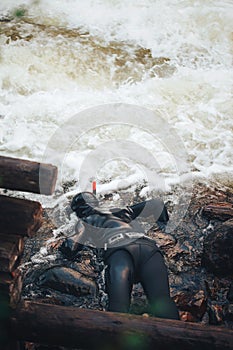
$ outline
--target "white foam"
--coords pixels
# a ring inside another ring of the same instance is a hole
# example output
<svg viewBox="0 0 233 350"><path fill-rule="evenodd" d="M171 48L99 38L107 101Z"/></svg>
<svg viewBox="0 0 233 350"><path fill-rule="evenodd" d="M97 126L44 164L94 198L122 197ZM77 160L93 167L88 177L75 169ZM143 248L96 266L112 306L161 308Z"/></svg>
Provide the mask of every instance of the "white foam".
<svg viewBox="0 0 233 350"><path fill-rule="evenodd" d="M83 2L76 0L33 1L25 0L15 5L15 1L3 0L0 5L0 13L3 17L14 12L21 5L25 7L31 23L44 24L50 29L46 30L29 23L22 23L18 20L21 37L33 33L33 40L9 40L1 34L0 99L0 154L17 156L40 161L52 136L66 122L77 113L93 106L118 102L141 106L159 112L174 129L182 140L189 156L190 166L185 176L189 177L190 171L206 178L221 173L232 173L232 89L233 79L231 41L232 3L226 0L221 2L214 0L208 2L187 0L141 1L125 0L111 1L103 0L99 1L89 0ZM130 130L125 127L108 129L101 128L87 134L79 141L79 147L69 151L64 160L62 172L62 181L78 179L80 166L88 153L103 142L119 138L131 140L141 145L154 154L160 166L160 175L166 188L177 181L181 181L181 177L175 174L174 162L165 148L136 127ZM117 163L112 162L98 171L101 192L125 189L134 190L137 183L142 183L145 179L142 168L129 166L123 167L122 160ZM155 74L144 64L134 57L138 45L150 50L154 58L161 56L169 58L166 75ZM114 52L109 49L110 41L114 41L126 57L124 69L120 69L115 60ZM74 36L64 35L61 29L60 35L50 34L54 27L57 31L62 28L72 29L77 33L90 33L83 42ZM63 139L55 150L59 152L63 146ZM150 163L147 171L153 171ZM101 45L107 50L100 49Z"/></svg>

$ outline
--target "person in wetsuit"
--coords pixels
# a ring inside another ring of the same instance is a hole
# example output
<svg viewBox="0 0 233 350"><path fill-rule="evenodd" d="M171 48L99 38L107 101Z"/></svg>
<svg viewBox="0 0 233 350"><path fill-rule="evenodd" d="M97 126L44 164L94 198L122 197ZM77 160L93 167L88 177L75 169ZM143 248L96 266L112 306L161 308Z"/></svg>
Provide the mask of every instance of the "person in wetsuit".
<svg viewBox="0 0 233 350"><path fill-rule="evenodd" d="M100 248L103 252L103 260L106 265L105 276L106 291L108 296L108 311L128 313L130 307L132 287L134 283L140 282L143 288L149 304L149 313L156 317L172 319L179 319L179 314L176 306L174 302L170 297L170 293L167 270L162 253L157 246L154 240L146 236L143 228L136 219L138 216L147 217L153 215L155 220L159 226L164 226L169 219L165 205L160 199L153 199L120 209L113 209L108 212L102 211L99 207L99 203L95 195L90 192L83 192L74 196L71 207L79 219L76 227L77 235L77 239L75 245L69 243L69 237L63 244L61 249L65 254L69 254L72 249L74 254L79 251L86 245Z"/></svg>

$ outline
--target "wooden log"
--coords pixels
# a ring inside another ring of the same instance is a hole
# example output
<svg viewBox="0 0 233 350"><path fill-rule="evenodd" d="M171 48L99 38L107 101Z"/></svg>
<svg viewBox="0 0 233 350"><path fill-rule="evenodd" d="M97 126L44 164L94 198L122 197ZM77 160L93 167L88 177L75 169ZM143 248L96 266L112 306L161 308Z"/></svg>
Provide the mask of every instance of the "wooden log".
<svg viewBox="0 0 233 350"><path fill-rule="evenodd" d="M16 233L22 236L29 235L27 236L32 236L37 229L41 226L42 222L42 207L39 202L0 195L0 229L1 233L12 234Z"/></svg>
<svg viewBox="0 0 233 350"><path fill-rule="evenodd" d="M19 260L20 252L19 254L17 242L16 244L15 242L0 241L0 271L3 272L10 272L14 270L14 268L16 265L17 260Z"/></svg>
<svg viewBox="0 0 233 350"><path fill-rule="evenodd" d="M22 279L20 271L15 271L14 276L9 273L4 273L0 272L0 346L1 350L19 350L21 349L20 345L17 340L11 339L11 335L9 332L9 328L8 326L11 309L9 308L15 308L20 299L22 286Z"/></svg>
<svg viewBox="0 0 233 350"><path fill-rule="evenodd" d="M84 309L47 304L38 303L30 301L26 301L19 304L14 311L10 320L10 328L17 340L30 341L36 343L92 350L107 349L111 349L126 350L130 349L159 350L177 349L182 350L229 350L233 348L233 331L225 328L213 327L197 324L173 320L169 320L132 315Z"/></svg>
<svg viewBox="0 0 233 350"><path fill-rule="evenodd" d="M0 156L0 187L8 189L15 190L37 193L48 195L52 194L54 192L57 176L57 167L50 164L46 164L27 160L15 158L7 157Z"/></svg>
<svg viewBox="0 0 233 350"><path fill-rule="evenodd" d="M24 247L24 238L22 236L15 234L5 234L0 232L0 245L2 241L3 242L12 242L16 244L17 249L20 255L23 251Z"/></svg>
<svg viewBox="0 0 233 350"><path fill-rule="evenodd" d="M21 271L16 270L13 274L8 273L0 272L0 295L1 299L5 300L5 303L9 304L11 307L15 307L18 303L20 299L21 295L22 287L22 276L20 272Z"/></svg>
<svg viewBox="0 0 233 350"><path fill-rule="evenodd" d="M12 272L15 268L18 261L19 263L19 259L23 251L24 245L24 240L22 236L17 235L13 235L1 234L0 232L0 271L5 272Z"/></svg>
<svg viewBox="0 0 233 350"><path fill-rule="evenodd" d="M223 221L225 221L231 218L233 218L233 204L226 202L221 202L219 203L215 203L206 205L203 209L202 211L203 215L209 218L210 219L217 219Z"/></svg>

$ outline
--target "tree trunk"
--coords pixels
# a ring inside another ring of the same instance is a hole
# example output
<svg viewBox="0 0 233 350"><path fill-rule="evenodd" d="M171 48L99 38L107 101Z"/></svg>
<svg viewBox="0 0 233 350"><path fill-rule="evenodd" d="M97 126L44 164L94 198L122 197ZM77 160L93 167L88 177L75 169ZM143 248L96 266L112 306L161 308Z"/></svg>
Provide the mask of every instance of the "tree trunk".
<svg viewBox="0 0 233 350"><path fill-rule="evenodd" d="M30 341L36 343L60 346L65 346L84 350L85 349L97 350L101 349L122 350L136 349L141 350L168 350L173 349L186 350L229 350L233 348L233 331L224 328L212 327L191 323L185 323L181 321L169 320L154 318L147 318L140 316L83 309L75 307L69 307L26 301L18 306L12 315L10 324L12 334L19 340Z"/></svg>
<svg viewBox="0 0 233 350"><path fill-rule="evenodd" d="M49 164L45 164L16 158L6 157L0 156L0 187L13 190L17 190L29 192L49 195L53 193L55 187L57 176L57 167Z"/></svg>
<svg viewBox="0 0 233 350"><path fill-rule="evenodd" d="M25 236L25 235L32 236L35 231L41 226L42 222L42 207L39 202L22 199L4 196L0 194L0 232L8 234L16 234L20 235Z"/></svg>

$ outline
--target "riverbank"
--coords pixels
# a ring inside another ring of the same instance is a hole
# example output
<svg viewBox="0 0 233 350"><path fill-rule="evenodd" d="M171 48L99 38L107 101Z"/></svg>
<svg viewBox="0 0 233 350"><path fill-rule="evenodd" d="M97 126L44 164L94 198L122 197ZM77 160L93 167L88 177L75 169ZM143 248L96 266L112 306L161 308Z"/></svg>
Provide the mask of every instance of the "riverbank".
<svg viewBox="0 0 233 350"><path fill-rule="evenodd" d="M210 188L198 182L194 188L193 195L188 209L180 225L172 232L161 231L152 221L148 222L148 235L155 240L164 254L169 273L171 294L179 309L182 321L196 322L208 325L216 325L232 329L233 313L232 277L231 268L233 263L231 252L233 242L232 235L221 235L227 225L233 230L233 191ZM103 271L104 267L92 250L87 248L73 259L69 260L62 255L59 248L65 238L62 229L55 238L53 234L54 224L46 213L44 224L35 237L26 241L25 251L21 268L25 277L23 291L23 298L61 305L74 305L78 307L104 310L107 302L107 297L104 291ZM140 284L134 286L131 312L138 314L147 313L146 299ZM207 211L210 205L217 205L222 204L218 214ZM222 214L221 210L224 206L228 208L228 216ZM217 244L226 252L211 249ZM217 237L210 242L208 239L211 235ZM80 283L84 292L80 292ZM225 265L221 263L225 258Z"/></svg>

